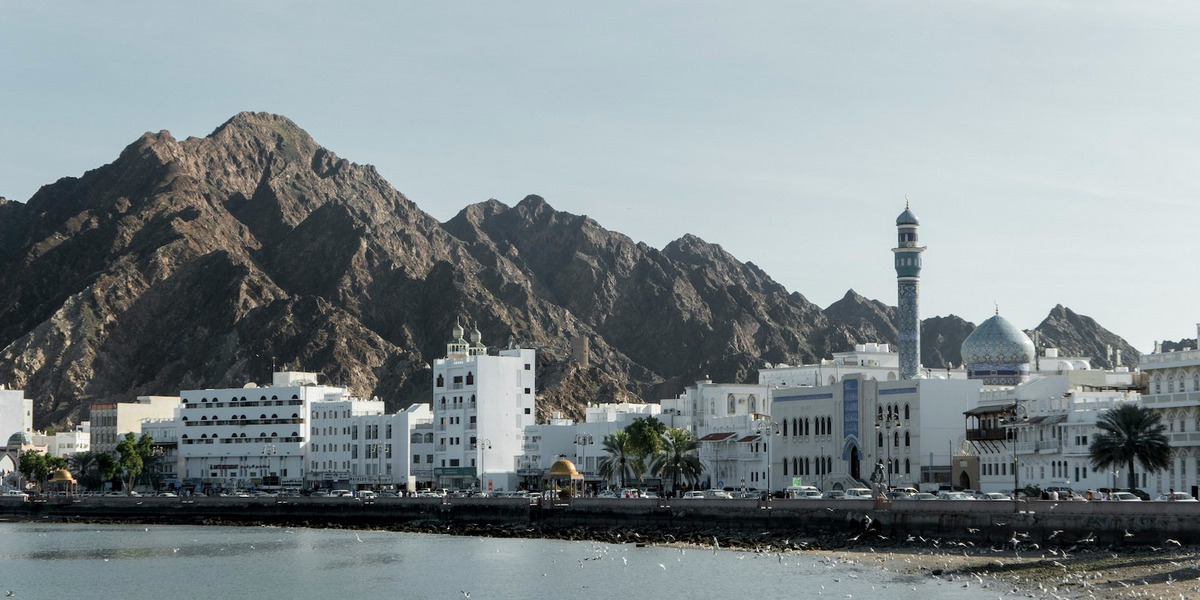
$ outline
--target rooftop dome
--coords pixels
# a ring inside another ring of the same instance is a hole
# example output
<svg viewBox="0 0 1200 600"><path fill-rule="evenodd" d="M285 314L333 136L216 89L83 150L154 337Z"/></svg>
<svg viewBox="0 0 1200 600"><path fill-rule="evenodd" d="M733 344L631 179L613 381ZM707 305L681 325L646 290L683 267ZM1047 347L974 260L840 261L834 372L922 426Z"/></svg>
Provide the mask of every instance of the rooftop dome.
<svg viewBox="0 0 1200 600"><path fill-rule="evenodd" d="M1028 379L1030 367L1035 352L1033 343L1027 335L1013 324L998 314L979 325L962 343L961 352L970 379L982 379L985 385L1016 385Z"/></svg>
<svg viewBox="0 0 1200 600"><path fill-rule="evenodd" d="M74 478L68 470L64 469L56 470L50 479L51 482L73 482Z"/></svg>
<svg viewBox="0 0 1200 600"><path fill-rule="evenodd" d="M16 432L11 435L7 443L8 446L16 446L31 445L33 444L31 436L25 432Z"/></svg>
<svg viewBox="0 0 1200 600"><path fill-rule="evenodd" d="M550 467L550 476L574 476L579 474L572 462L564 458L558 460Z"/></svg>
<svg viewBox="0 0 1200 600"><path fill-rule="evenodd" d="M906 205L906 209L896 218L896 226L905 225L919 225L919 221L917 217Z"/></svg>

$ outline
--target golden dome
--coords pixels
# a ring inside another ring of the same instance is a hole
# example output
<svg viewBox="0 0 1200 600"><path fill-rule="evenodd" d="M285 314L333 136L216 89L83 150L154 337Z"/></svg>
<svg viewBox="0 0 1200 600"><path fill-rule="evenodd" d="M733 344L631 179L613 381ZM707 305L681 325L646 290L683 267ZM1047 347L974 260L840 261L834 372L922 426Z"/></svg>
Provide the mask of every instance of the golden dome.
<svg viewBox="0 0 1200 600"><path fill-rule="evenodd" d="M575 476L579 474L574 465L571 461L564 459L559 459L550 467L550 476Z"/></svg>
<svg viewBox="0 0 1200 600"><path fill-rule="evenodd" d="M68 470L64 469L61 469L54 472L53 476L48 480L51 482L73 482L74 478Z"/></svg>

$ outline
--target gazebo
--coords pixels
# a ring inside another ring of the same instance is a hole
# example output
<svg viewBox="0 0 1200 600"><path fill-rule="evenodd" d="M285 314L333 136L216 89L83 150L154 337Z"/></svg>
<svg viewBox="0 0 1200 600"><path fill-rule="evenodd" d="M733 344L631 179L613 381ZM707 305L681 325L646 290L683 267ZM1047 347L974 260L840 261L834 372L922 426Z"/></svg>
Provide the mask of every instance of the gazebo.
<svg viewBox="0 0 1200 600"><path fill-rule="evenodd" d="M585 477L577 471L573 463L565 458L560 458L551 467L547 477L548 489L565 491L571 496L581 496Z"/></svg>
<svg viewBox="0 0 1200 600"><path fill-rule="evenodd" d="M65 469L58 469L47 482L47 492L57 495L61 493L67 496L74 496L78 495L78 483L69 471Z"/></svg>

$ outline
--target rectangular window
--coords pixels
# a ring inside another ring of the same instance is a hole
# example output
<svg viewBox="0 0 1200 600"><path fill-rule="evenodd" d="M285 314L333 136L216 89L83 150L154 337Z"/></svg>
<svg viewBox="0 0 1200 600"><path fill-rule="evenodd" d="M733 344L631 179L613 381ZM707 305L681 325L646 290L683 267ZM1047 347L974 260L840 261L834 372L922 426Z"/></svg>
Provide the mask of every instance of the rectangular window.
<svg viewBox="0 0 1200 600"><path fill-rule="evenodd" d="M450 466L452 467L456 467L460 466L460 460L458 459L450 459Z"/></svg>
<svg viewBox="0 0 1200 600"><path fill-rule="evenodd" d="M412 463L415 464L419 464L420 462L420 455L413 455L412 459Z"/></svg>
<svg viewBox="0 0 1200 600"><path fill-rule="evenodd" d="M524 392L525 394L529 394L531 393L531 389L529 388L524 388Z"/></svg>
<svg viewBox="0 0 1200 600"><path fill-rule="evenodd" d="M531 370L531 364L527 363L525 363L524 366L524 370L528 371Z"/></svg>
<svg viewBox="0 0 1200 600"><path fill-rule="evenodd" d="M524 410L524 414L528 415L531 414L531 409L529 408L525 408Z"/></svg>

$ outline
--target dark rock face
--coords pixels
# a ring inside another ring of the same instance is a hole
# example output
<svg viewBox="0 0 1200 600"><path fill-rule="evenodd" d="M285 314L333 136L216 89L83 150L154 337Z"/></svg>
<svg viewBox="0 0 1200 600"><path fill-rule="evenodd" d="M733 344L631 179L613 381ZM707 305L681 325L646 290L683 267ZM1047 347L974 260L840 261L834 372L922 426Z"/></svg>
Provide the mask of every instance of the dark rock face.
<svg viewBox="0 0 1200 600"><path fill-rule="evenodd" d="M91 403L205 387L238 387L248 381L268 382L272 365L317 371L361 396L380 396L391 411L429 397L431 360L441 357L456 317L474 322L492 346L539 344L539 410L579 417L586 402L672 397L698 378L751 383L765 362L801 364L868 340L895 343L894 308L851 293L825 311L779 285L753 264L740 262L719 247L688 234L659 251L610 231L588 218L556 211L540 197L530 196L512 208L494 200L467 207L447 223L438 223L381 178L374 168L339 159L284 116L242 112L205 137L176 141L168 132L146 133L109 165L45 186L25 204L0 200L0 380L35 399L35 426L78 421ZM925 321L923 359L930 368L954 361L971 324L948 317ZM1041 329L1067 352L1103 357L1089 336L1108 332L1063 308L1061 324ZM572 338L586 338L591 349L588 367L572 362L569 345Z"/></svg>
<svg viewBox="0 0 1200 600"><path fill-rule="evenodd" d="M1026 332L1031 335L1036 332L1035 341L1040 348L1049 347L1056 347L1060 349L1060 355L1090 357L1094 366L1106 368L1114 367L1116 350L1121 350L1121 364L1131 367L1137 366L1139 352L1123 339L1100 326L1097 322L1089 317L1077 314L1061 305L1057 305L1033 332ZM1109 359L1107 350L1110 346L1113 351L1113 360Z"/></svg>

